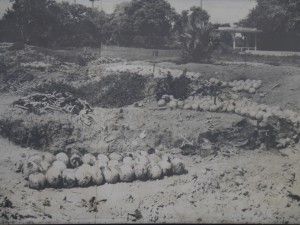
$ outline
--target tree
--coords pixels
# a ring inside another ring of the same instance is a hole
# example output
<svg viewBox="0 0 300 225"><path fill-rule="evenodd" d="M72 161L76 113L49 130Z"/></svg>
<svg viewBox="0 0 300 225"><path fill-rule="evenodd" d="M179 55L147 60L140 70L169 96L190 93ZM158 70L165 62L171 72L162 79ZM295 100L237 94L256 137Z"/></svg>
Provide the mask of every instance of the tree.
<svg viewBox="0 0 300 225"><path fill-rule="evenodd" d="M257 28L263 31L258 40L258 44L261 49L272 50L300 50L300 0L257 0L257 5L250 12L247 17L239 22L238 25Z"/></svg>
<svg viewBox="0 0 300 225"><path fill-rule="evenodd" d="M101 42L102 36L101 30L103 23L106 23L108 16L103 12L83 6L79 4L70 4L67 2L58 3L52 0L13 0L12 8L7 10L0 22L2 32L1 33L1 39L5 41L20 41L24 43L46 46L51 46L55 47L64 46L99 46Z"/></svg>
<svg viewBox="0 0 300 225"><path fill-rule="evenodd" d="M116 8L112 15L110 24L113 38L112 42L118 42L122 45L137 45L147 47L161 47L165 44L165 39L169 37L175 20L176 14L175 10L171 6L167 1L163 0L132 0L131 2L119 5Z"/></svg>
<svg viewBox="0 0 300 225"><path fill-rule="evenodd" d="M209 21L209 16L207 12L199 7L191 7L190 11L182 11L181 21L177 25L178 30L179 34L179 41L181 45L181 49L182 59L186 62L199 62L208 59L210 56L210 54L216 45L216 39L213 33L214 27Z"/></svg>
<svg viewBox="0 0 300 225"><path fill-rule="evenodd" d="M104 11L99 12L98 10L92 9L79 4L74 5L67 2L63 2L59 4L60 10L56 14L56 18L58 18L59 22L56 27L57 29L57 34L56 45L61 46L76 46L80 47L83 46L100 46L101 38L101 32L102 24L106 22L107 16Z"/></svg>
<svg viewBox="0 0 300 225"><path fill-rule="evenodd" d="M34 43L43 44L50 36L52 31L57 23L57 19L53 16L51 12L55 10L57 6L55 1L51 0L13 0L12 8L7 10L2 19L3 28L5 32L5 36L13 41L21 41L25 43Z"/></svg>

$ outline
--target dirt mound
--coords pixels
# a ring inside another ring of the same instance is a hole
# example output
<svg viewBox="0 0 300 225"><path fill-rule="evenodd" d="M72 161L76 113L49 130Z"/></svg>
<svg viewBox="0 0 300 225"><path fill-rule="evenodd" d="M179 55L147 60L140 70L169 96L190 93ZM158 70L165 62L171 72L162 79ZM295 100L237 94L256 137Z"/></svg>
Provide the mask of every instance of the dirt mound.
<svg viewBox="0 0 300 225"><path fill-rule="evenodd" d="M91 83L87 85L80 87L77 91L77 95L81 96L94 106L98 106L106 108L122 107L123 106L130 105L145 98L147 95L146 91L149 80L148 78L135 74L127 73L120 74L112 74L108 76L103 77L100 81Z"/></svg>

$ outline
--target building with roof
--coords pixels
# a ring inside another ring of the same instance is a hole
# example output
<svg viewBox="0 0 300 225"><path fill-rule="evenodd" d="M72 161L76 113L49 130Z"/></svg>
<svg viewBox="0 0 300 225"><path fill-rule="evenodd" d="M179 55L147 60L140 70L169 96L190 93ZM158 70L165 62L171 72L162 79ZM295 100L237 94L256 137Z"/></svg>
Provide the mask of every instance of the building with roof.
<svg viewBox="0 0 300 225"><path fill-rule="evenodd" d="M255 28L239 27L219 27L216 31L221 34L224 33L230 34L232 38L232 48L235 50L242 50L240 51L249 50L257 50L257 34L262 32L262 30L259 30ZM239 40L237 43L237 39Z"/></svg>

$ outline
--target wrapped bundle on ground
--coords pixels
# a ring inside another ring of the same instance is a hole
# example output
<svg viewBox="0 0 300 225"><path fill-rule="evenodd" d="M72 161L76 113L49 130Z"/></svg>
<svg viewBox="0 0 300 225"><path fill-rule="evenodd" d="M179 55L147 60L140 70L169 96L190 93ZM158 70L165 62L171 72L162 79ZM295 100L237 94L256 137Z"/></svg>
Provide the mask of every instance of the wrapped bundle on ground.
<svg viewBox="0 0 300 225"><path fill-rule="evenodd" d="M62 178L61 171L58 169L52 166L46 173L45 175L46 177L47 183L48 183L50 187L56 188L61 187L62 183Z"/></svg>
<svg viewBox="0 0 300 225"><path fill-rule="evenodd" d="M54 163L53 161L52 167L55 168L61 172L67 168L67 167L64 162L60 161L55 161Z"/></svg>
<svg viewBox="0 0 300 225"><path fill-rule="evenodd" d="M82 165L83 163L83 162L80 156L79 155L74 153L70 158L70 164L72 168L76 168Z"/></svg>
<svg viewBox="0 0 300 225"><path fill-rule="evenodd" d="M95 166L99 169L101 169L105 168L108 164L107 165L106 161L101 160L97 160L94 166Z"/></svg>
<svg viewBox="0 0 300 225"><path fill-rule="evenodd" d="M173 174L180 175L185 173L186 172L184 163L181 159L177 158L176 158L172 160L172 168Z"/></svg>
<svg viewBox="0 0 300 225"><path fill-rule="evenodd" d="M110 160L108 163L108 167L112 168L112 167L116 168L120 166L120 162L117 160Z"/></svg>
<svg viewBox="0 0 300 225"><path fill-rule="evenodd" d="M149 162L148 158L145 156L138 156L135 160L136 163L138 164L147 165Z"/></svg>
<svg viewBox="0 0 300 225"><path fill-rule="evenodd" d="M28 160L29 162L33 162L37 164L39 164L42 160L43 162L43 160L42 156L41 156L37 154L36 155L30 156Z"/></svg>
<svg viewBox="0 0 300 225"><path fill-rule="evenodd" d="M24 179L26 179L27 180L31 174L35 173L40 172L40 168L39 168L38 164L37 164L34 162L28 162L24 164L23 167L22 172Z"/></svg>
<svg viewBox="0 0 300 225"><path fill-rule="evenodd" d="M29 187L33 189L40 190L45 188L46 182L46 178L44 174L40 173L34 173L29 176Z"/></svg>
<svg viewBox="0 0 300 225"><path fill-rule="evenodd" d="M55 160L56 162L56 157L52 154L50 153L46 153L43 155L43 159L49 163L50 164L52 164Z"/></svg>
<svg viewBox="0 0 300 225"><path fill-rule="evenodd" d="M124 154L124 159L125 157L129 157L132 158L134 161L139 155L139 154L135 152L128 152Z"/></svg>
<svg viewBox="0 0 300 225"><path fill-rule="evenodd" d="M77 182L80 187L85 187L89 186L92 180L92 168L91 166L87 164L84 164L77 168L75 175Z"/></svg>
<svg viewBox="0 0 300 225"><path fill-rule="evenodd" d="M48 161L44 160L39 163L40 169L40 170L42 173L46 173L47 171L50 167L52 163L50 164Z"/></svg>
<svg viewBox="0 0 300 225"><path fill-rule="evenodd" d="M163 176L171 176L172 174L172 164L169 162L165 160L161 160L163 161L158 162L159 167L163 170L162 171Z"/></svg>
<svg viewBox="0 0 300 225"><path fill-rule="evenodd" d="M100 154L97 156L97 160L103 164L108 164L109 160L109 159L106 155L102 154Z"/></svg>
<svg viewBox="0 0 300 225"><path fill-rule="evenodd" d="M123 157L119 154L117 153L112 153L109 155L109 159L112 160L114 160L121 161Z"/></svg>
<svg viewBox="0 0 300 225"><path fill-rule="evenodd" d="M140 151L140 155L143 156L147 157L148 156L148 152L146 151Z"/></svg>
<svg viewBox="0 0 300 225"><path fill-rule="evenodd" d="M92 182L93 184L98 186L103 184L104 182L104 177L101 169L99 168L95 165L93 167L92 165L91 172Z"/></svg>
<svg viewBox="0 0 300 225"><path fill-rule="evenodd" d="M164 99L160 99L157 103L158 107L165 107L167 103Z"/></svg>
<svg viewBox="0 0 300 225"><path fill-rule="evenodd" d="M94 165L96 161L96 157L93 155L89 153L85 154L82 158L82 160L83 164L87 164L91 166L92 166Z"/></svg>
<svg viewBox="0 0 300 225"><path fill-rule="evenodd" d="M147 156L150 162L157 163L162 160L161 159L157 154L151 154Z"/></svg>
<svg viewBox="0 0 300 225"><path fill-rule="evenodd" d="M118 182L119 180L119 173L116 168L112 167L113 168L107 167L106 166L103 170L103 174L106 182L110 184L114 184Z"/></svg>
<svg viewBox="0 0 300 225"><path fill-rule="evenodd" d="M157 163L151 163L149 164L148 165L148 175L149 179L153 180L160 179L162 176L162 170Z"/></svg>
<svg viewBox="0 0 300 225"><path fill-rule="evenodd" d="M66 153L62 152L60 154L59 152L56 156L56 160L59 161L63 162L67 167L69 164L69 158Z"/></svg>
<svg viewBox="0 0 300 225"><path fill-rule="evenodd" d="M24 164L22 169L23 177L28 180L30 188L39 190L43 188L48 184L53 188L58 188L62 187L67 188L72 188L77 186L82 187L87 187L90 185L101 185L105 182L112 184L119 182L132 182L135 180L139 180L144 181L149 179L154 180L162 178L163 176L180 175L186 172L185 166L182 160L177 158L171 160L171 156L168 154L163 154L164 150L156 151L154 149L150 149L146 151L138 153L128 153L123 156L117 153L112 153L109 158L105 154L100 154L96 157L91 154L86 154L82 157L77 153L72 153L71 159L64 153L60 153L55 156L51 154L47 153L42 156L36 155L30 157L30 162Z"/></svg>
<svg viewBox="0 0 300 225"><path fill-rule="evenodd" d="M161 156L161 160L164 161L171 162L171 158L170 154L164 154Z"/></svg>
<svg viewBox="0 0 300 225"><path fill-rule="evenodd" d="M148 179L148 166L147 168L148 162L147 164L141 163L137 163L136 165L135 163L134 170L135 176L137 180L141 180L143 181Z"/></svg>
<svg viewBox="0 0 300 225"><path fill-rule="evenodd" d="M75 177L76 169L65 169L64 171L63 169L62 176L62 181L63 187L67 188L71 188L76 187L77 183L76 176Z"/></svg>
<svg viewBox="0 0 300 225"><path fill-rule="evenodd" d="M122 182L131 182L135 179L135 175L134 171L130 165L122 164L124 165L120 166L119 171L119 175L121 183Z"/></svg>
<svg viewBox="0 0 300 225"><path fill-rule="evenodd" d="M129 167L134 168L135 162L133 159L134 158L129 157L125 157L124 159L123 157L123 164L126 165L131 166Z"/></svg>

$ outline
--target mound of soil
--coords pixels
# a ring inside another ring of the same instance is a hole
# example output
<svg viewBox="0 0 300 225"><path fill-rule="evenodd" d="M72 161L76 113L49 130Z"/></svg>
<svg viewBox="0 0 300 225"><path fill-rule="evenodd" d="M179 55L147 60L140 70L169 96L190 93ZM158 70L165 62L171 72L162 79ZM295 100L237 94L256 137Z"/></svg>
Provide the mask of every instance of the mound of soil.
<svg viewBox="0 0 300 225"><path fill-rule="evenodd" d="M132 104L145 98L147 95L145 90L149 82L148 78L135 74L125 73L120 74L112 74L108 76L103 77L100 81L91 83L87 85L83 86L78 89L76 94L80 96L87 101L93 105L102 107L107 108L116 108Z"/></svg>

